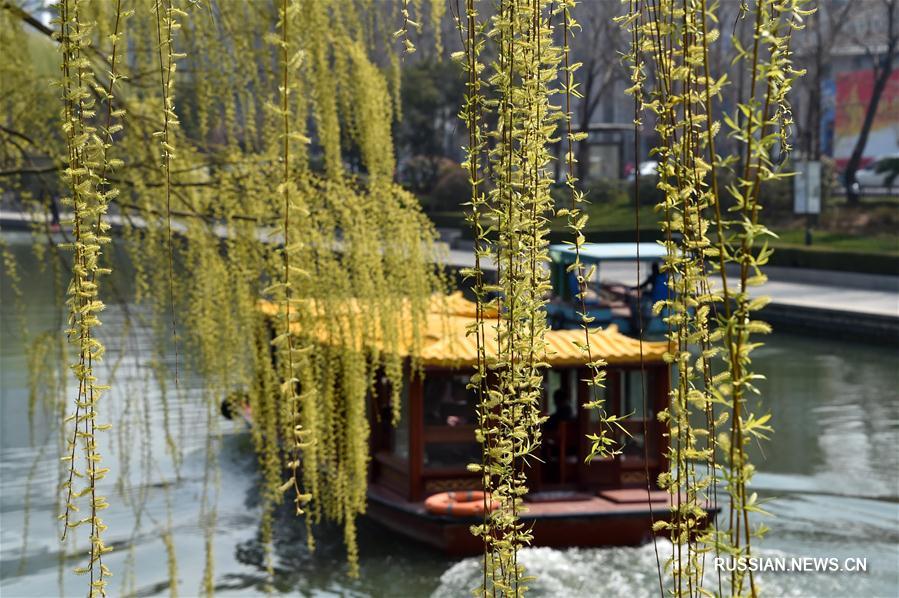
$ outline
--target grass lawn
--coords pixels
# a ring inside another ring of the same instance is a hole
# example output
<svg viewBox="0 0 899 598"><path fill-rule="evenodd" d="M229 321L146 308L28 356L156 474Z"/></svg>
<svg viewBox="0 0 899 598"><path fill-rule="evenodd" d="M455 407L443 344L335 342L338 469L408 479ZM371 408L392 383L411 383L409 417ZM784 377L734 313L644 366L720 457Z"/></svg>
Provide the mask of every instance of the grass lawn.
<svg viewBox="0 0 899 598"><path fill-rule="evenodd" d="M877 253L899 255L899 197L877 196L862 197L860 205L852 206L847 203L845 196L835 196L827 199L818 223L813 227L812 248ZM776 246L805 247L805 222L802 216L790 218L789 224L781 223L770 226L781 237L773 243Z"/></svg>
<svg viewBox="0 0 899 598"><path fill-rule="evenodd" d="M899 234L893 233L885 233L873 235L861 235L817 230L813 229L812 240L812 248L824 248L836 250L858 251L873 253L887 253L899 255ZM771 243L775 246L789 246L793 247L800 246L805 247L805 229L793 229L792 230L776 231L779 238Z"/></svg>
<svg viewBox="0 0 899 598"><path fill-rule="evenodd" d="M899 208L899 198L872 197L863 199L860 207L850 207L846 205L845 198L835 197L829 200L817 226L813 228L813 249L823 249L899 255L899 229L891 225ZM603 232L633 232L636 224L633 203L628 200L611 201L604 198L584 206L589 218L584 233L593 240L600 240ZM780 222L769 225L779 238L771 242L776 247L805 247L805 225L802 217L785 215ZM470 236L469 227L461 210L431 213L429 215L438 227L455 228L462 230L465 236ZM640 230L658 229L660 215L652 206L642 206L640 210ZM551 223L551 231L564 234L566 230L566 218L554 218ZM859 221L861 225L851 232L844 230L848 220Z"/></svg>
<svg viewBox="0 0 899 598"><path fill-rule="evenodd" d="M632 204L603 202L587 204L585 209L589 217L584 233L611 231L633 231L635 227L635 216ZM462 211L432 212L427 214L438 228L457 228L467 234L469 226ZM643 206L640 211L640 228L644 230L658 227L657 215L651 206ZM551 231L562 232L566 230L566 218L552 218L551 225Z"/></svg>
<svg viewBox="0 0 899 598"><path fill-rule="evenodd" d="M619 231L633 231L636 227L635 213L633 204L629 202L613 203L604 202L587 204L585 210L589 217L586 227L586 232ZM640 213L640 229L658 228L658 215L652 206L641 206ZM553 224L553 230L564 230L565 222L561 221Z"/></svg>

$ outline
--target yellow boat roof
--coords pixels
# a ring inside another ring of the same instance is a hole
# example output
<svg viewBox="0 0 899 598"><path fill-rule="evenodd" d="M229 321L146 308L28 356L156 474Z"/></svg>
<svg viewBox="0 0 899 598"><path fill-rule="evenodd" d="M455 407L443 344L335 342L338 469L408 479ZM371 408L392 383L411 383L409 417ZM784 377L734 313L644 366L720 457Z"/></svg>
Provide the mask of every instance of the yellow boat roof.
<svg viewBox="0 0 899 598"><path fill-rule="evenodd" d="M423 332L418 356L424 366L447 367L475 366L478 357L476 336L470 332L476 324L476 304L466 299L458 291L447 296L434 296L430 304L426 327ZM590 345L593 358L602 360L611 365L637 365L641 361L641 341L622 334L615 325L590 330ZM585 338L583 329L568 330L547 330L545 335L546 353L542 361L552 367L573 367L586 365L590 360L582 348ZM497 355L496 322L496 309L489 306L485 308L486 351L488 360ZM667 342L642 341L643 361L648 364L661 363L668 346ZM411 347L411 330L405 330L403 342L395 343L396 347L403 355L409 355ZM278 305L262 300L259 309L271 317L278 313ZM344 313L360 313L359 305L354 302ZM383 343L377 341L378 351L383 349ZM320 333L319 337L324 340L327 335Z"/></svg>

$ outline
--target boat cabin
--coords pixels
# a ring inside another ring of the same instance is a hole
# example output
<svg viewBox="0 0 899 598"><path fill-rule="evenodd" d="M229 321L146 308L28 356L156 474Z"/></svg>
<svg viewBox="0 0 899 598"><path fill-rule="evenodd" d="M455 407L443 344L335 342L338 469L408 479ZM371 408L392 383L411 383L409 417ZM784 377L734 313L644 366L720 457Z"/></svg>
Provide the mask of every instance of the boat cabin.
<svg viewBox="0 0 899 598"><path fill-rule="evenodd" d="M616 458L586 461L591 442L586 435L598 431L598 413L583 406L596 399L586 380L590 378L587 360L575 343L583 340L583 330L547 330L547 361L552 367L545 372L542 411L549 418L543 425L543 440L537 456L528 469L528 486L534 498L578 492L593 494L603 489L646 488L646 469L653 484L665 466L663 427L655 415L666 406L669 387L668 368L662 358L666 343L642 342L642 370L640 341L623 335L614 326L590 332L594 354L607 361L605 388L594 390L603 396L608 413L628 416L622 424L629 434L620 433L623 450ZM437 492L480 489L480 474L468 471L467 464L480 462L481 448L475 437L477 396L467 386L477 359L477 346L466 334L475 306L455 295L449 324L438 335L431 335L422 353L423 376L407 376L402 393L402 419L395 428L390 422L389 392L378 392L372 411L372 451L371 484L412 502L420 501Z"/></svg>

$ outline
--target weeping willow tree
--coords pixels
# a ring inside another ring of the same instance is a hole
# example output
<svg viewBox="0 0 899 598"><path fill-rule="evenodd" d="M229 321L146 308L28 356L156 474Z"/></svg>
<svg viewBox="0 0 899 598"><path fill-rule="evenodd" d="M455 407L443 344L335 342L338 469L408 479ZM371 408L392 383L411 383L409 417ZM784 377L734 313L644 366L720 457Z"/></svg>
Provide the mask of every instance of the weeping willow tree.
<svg viewBox="0 0 899 598"><path fill-rule="evenodd" d="M358 567L354 520L364 511L368 460L368 401L377 380L386 377L397 421L405 353L418 342L429 299L443 284L434 264L434 231L413 197L395 183L391 128L398 106L396 43L391 35L400 19L399 5L379 12L371 1L285 0L258 3L186 2L179 0L64 0L55 5L51 28L13 2L2 5L3 100L4 189L17 194L35 222L35 251L45 256L49 246L62 271L68 270L68 339L77 390L67 400L60 532L65 539L89 527L87 557L77 572L89 575L90 595L106 595L111 572L103 560L109 549L102 517L115 488L103 478L120 474L103 466L103 446L128 455L130 445L141 447L137 466L146 482L163 458L179 471L185 432L170 398L199 386L205 419L205 470L200 521L207 535L203 593L212 593L220 401L229 396L234 410L248 407L253 419L252 440L260 465L263 545L271 544L273 509L288 499L311 527L326 518L343 524L351 574ZM105 300L117 293L109 279L113 224L134 267L135 303L154 331L153 382L162 390L160 406L145 405L140 393L126 392L119 422L104 407L104 394L115 381L101 362L105 351L100 330ZM51 231L48 205L31 193L25 174L56 174L65 195L61 215L66 244ZM59 56L51 74L59 85L46 92L48 73L36 72L36 49L55 44ZM154 521L168 549L173 592L177 592L177 569L169 522ZM143 435L163 434L168 454L153 456ZM141 426L152 410L163 410L162 431ZM439 18L442 5L426 9L417 1L411 9ZM145 517L140 500L134 501L136 528ZM259 309L262 298L277 306L272 314ZM47 99L46 105L33 105L32 91Z"/></svg>
<svg viewBox="0 0 899 598"><path fill-rule="evenodd" d="M424 21L421 1L398 2L388 11L375 10L373 0L275 0L258 3L62 0L51 29L10 2L0 10L5 113L15 125L1 130L6 185L38 216L48 208L25 187L21 173L59 173L68 243L59 244L44 219L35 216L35 252L52 252L55 276L67 272L68 360L77 386L65 404L51 402L64 426L61 515L64 538L90 527L84 572L93 595L105 595L109 581L102 511L109 505L101 447L118 442L119 449L152 432L146 425L152 410L161 410L167 458L179 471L185 433L169 401L196 375L205 416L205 457L201 522L207 534L203 594L213 592L220 400L229 395L232 409L249 408L261 480L263 545L270 546L275 508L287 500L311 528L324 519L342 523L351 573L357 572L356 517L364 511L368 460L368 399L381 375L390 389L393 421L399 420L404 353L415 352L431 294L442 289L431 244L435 233L413 198L395 183L390 125L398 113L398 55L415 51L409 35ZM708 52L719 37L718 5L704 0L631 0L622 24L631 32L636 124L648 113L656 132L671 296L655 307L668 321L671 365L679 373L668 411L670 470L658 482L672 494L671 522L658 522L674 542L670 588L678 595L757 593L752 575L737 571L711 591L704 583L705 555L747 556L764 527L749 520L761 508L747 487L753 468L746 455L747 443L768 433L767 417L752 414L754 334L769 331L751 315L765 304L748 291L764 281L768 231L760 222L760 183L780 177L791 119L786 94L798 73L790 65L790 32L801 26L804 0L758 0L743 5L740 22L749 24L748 44L733 36L734 63L749 82L735 111L718 119L727 74L712 72ZM457 20L464 50L456 55L468 76L463 118L468 129L469 219L475 233L475 266L469 271L477 301L478 364L469 386L479 396L478 428L485 499L485 520L472 531L484 541L482 594L521 595L528 579L516 556L531 535L520 519L528 464L540 442L549 220L566 217L576 254L584 242L584 195L576 185L570 103L578 94L569 41L577 30L572 1L500 0L483 16L476 0L467 0ZM109 285L110 227L115 222L135 269L136 303L145 309L154 334L153 382L162 389L160 406L148 406L138 393L128 393L118 421L110 421L101 399L114 379L102 380L100 326ZM54 39L58 53L55 91L45 90L23 22ZM562 141L571 206L554 211L551 145ZM621 431L594 394L601 424L591 456L615 456ZM179 589L170 519L154 522L166 544L173 593ZM723 530L708 520L720 485L731 498ZM604 376L586 334L582 348L591 365L590 388L598 389ZM157 459L142 439L138 467L147 481ZM34 367L62 345L43 339L33 345ZM722 157L714 147L725 133L740 150ZM140 526L145 498L129 499L119 485ZM591 275L577 258L570 268L582 286ZM33 93L44 94L49 115L29 103ZM444 13L437 0L426 10L433 25ZM487 357L487 335L495 335L498 354ZM484 269L491 260L498 280L489 284Z"/></svg>
<svg viewBox="0 0 899 598"><path fill-rule="evenodd" d="M770 432L769 416L754 413L755 380L764 377L751 369L751 352L761 344L752 335L769 333L771 327L753 317L769 300L750 296L750 289L766 282L762 269L771 253L766 240L774 235L759 221L764 202L759 190L764 182L788 176L782 167L790 149L791 110L786 96L799 73L791 64L790 38L809 13L803 0L759 0L743 4L730 40L731 72L714 72L709 55L720 36L719 3L705 0L632 0L621 24L631 32L632 93L637 106L635 127L648 113L660 142L654 151L659 161L659 186L665 197L659 205L667 253L664 266L669 276L669 297L653 307L665 316L671 349L668 360L677 370L677 383L670 392L670 407L659 416L668 423L670 472L661 475L658 483L672 495L671 519L654 525L669 534L675 548L666 566L674 595L759 593L752 571L733 570L728 579L706 585L707 556L742 558L752 555L752 539L763 536L767 527L753 519L764 512L755 494L747 491L754 469L747 456L749 442L764 440ZM729 500L723 524L709 521L708 508L718 505L718 488L722 486ZM721 92L732 80L739 86L738 103L731 113L726 111ZM727 134L735 150L731 155L719 155L715 142Z"/></svg>
<svg viewBox="0 0 899 598"><path fill-rule="evenodd" d="M472 280L477 305L476 321L470 332L478 343L478 364L469 386L479 397L477 437L482 446L482 462L469 468L481 473L485 495L484 522L471 530L484 541L483 578L478 592L484 595L520 595L526 591L528 578L518 560L518 550L530 542L531 533L520 520L529 464L541 439L540 399L542 391L547 322L545 304L550 290L547 247L550 219L566 216L577 258L570 268L582 286L589 276L579 258L586 216L581 211L584 195L575 186L572 144L580 138L571 131L571 98L578 95L573 76L578 67L569 60L569 36L576 26L570 11L575 2L507 0L497 3L490 18L481 17L477 0L469 0L457 23L465 48L455 56L468 74L466 99L461 114L469 133L466 165L472 190L468 220L475 233L475 266L464 273ZM554 179L550 147L558 141L560 130L564 132L571 207L556 211L549 191ZM601 401L593 400L591 405L601 411L601 433L593 438L593 455L613 455L615 417L605 416ZM594 390L602 384L601 360L593 358L587 333L583 344L593 373L588 383ZM497 284L487 284L483 267L492 261L497 273ZM487 335L495 335L498 354L487 356ZM590 322L582 306L585 333Z"/></svg>

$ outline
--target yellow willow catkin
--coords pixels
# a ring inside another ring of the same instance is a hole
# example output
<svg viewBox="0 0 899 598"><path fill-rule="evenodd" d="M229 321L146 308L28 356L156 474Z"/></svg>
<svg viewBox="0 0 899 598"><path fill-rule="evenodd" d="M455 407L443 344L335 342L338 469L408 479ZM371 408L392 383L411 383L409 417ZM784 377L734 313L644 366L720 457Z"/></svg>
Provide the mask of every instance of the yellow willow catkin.
<svg viewBox="0 0 899 598"><path fill-rule="evenodd" d="M546 327L545 296L549 288L547 269L547 237L552 206L548 188L552 180L548 147L562 114L551 100L562 53L554 41L553 19L560 8L551 2L510 0L501 2L488 27L478 22L477 2L468 2L464 22L458 22L466 50L458 55L469 77L463 116L469 130L467 166L473 191L469 219L476 232L476 266L464 274L474 278L478 317L471 331L478 341L478 368L470 383L480 396L478 438L482 445L483 461L469 468L482 472L485 491L498 506L472 531L484 540L484 573L479 593L485 595L519 595L526 591L527 578L518 560L518 549L530 541L531 534L519 517L526 488L527 459L539 445L542 417L539 409ZM491 258L497 266L499 298L493 306L485 305L486 289L481 263ZM486 79L482 81L480 55L485 42L495 45L496 55ZM483 132L484 111L488 106L496 110L496 129L487 133L495 141L488 151ZM486 358L486 334L496 333L497 355ZM497 311L495 324L486 324L486 308ZM482 97L488 87L498 100L487 104ZM482 191L481 179L490 175L490 191Z"/></svg>
<svg viewBox="0 0 899 598"><path fill-rule="evenodd" d="M298 383L297 370L300 351L296 348L291 327L295 319L292 314L298 307L294 305L291 278L302 278L305 273L290 262L292 244L290 215L293 210L291 199L296 193L296 188L291 176L290 148L293 141L308 142L306 138L292 139L290 126L292 117L289 105L292 88L290 73L296 69L303 55L289 44L289 23L296 15L299 7L298 3L281 0L280 27L282 36L279 42L281 65L281 96L280 115L282 119L282 145L283 177L279 190L283 197L283 259L284 263L282 308L283 314L283 327L285 374L281 389L281 400L287 403L289 413L287 417L293 423L289 438L292 459L288 464L290 479L281 486L291 488L294 494L295 514L303 514L302 505L310 499L310 495L301 491L299 467L302 448L311 442L301 424L300 409L301 398L296 391Z"/></svg>
<svg viewBox="0 0 899 598"><path fill-rule="evenodd" d="M171 319L171 331L175 353L175 380L177 385L178 377L178 343L174 291L174 253L171 218L172 172L172 160L175 156L174 139L170 132L179 122L174 107L173 89L177 58L184 57L174 52L174 31L180 28L180 24L175 20L175 16L188 16L184 12L174 7L173 0L154 0L154 7L156 22L157 48L162 106L162 130L154 132L154 136L159 138L161 152L166 204L166 222L167 228L169 296Z"/></svg>
<svg viewBox="0 0 899 598"><path fill-rule="evenodd" d="M70 167L78 226L76 262L101 272L96 245L106 242L106 218L97 219L100 204L109 204L121 226L121 254L134 266L135 303L124 306L126 325L114 332L150 334L149 346L134 354L151 374L129 386L118 442L128 437L142 450L116 474L147 481L166 458L178 476L184 445L204 447L207 458L200 518L208 544L202 591L210 594L215 585L213 548L220 404L224 400L239 413L253 413L252 445L257 453L263 495L274 497L286 482L295 480L313 496L304 505L307 526L327 518L343 524L351 572L356 572L355 518L365 510L368 460L368 404L376 381L386 377L395 420L399 420L404 373L419 367L404 360L421 342L431 295L446 288L435 266L435 232L413 196L393 182L395 165L391 127L396 90L384 75L391 57L374 40L388 39L396 24L364 15L378 4L360 2L350 10L334 0L287 0L287 63L283 63L279 3L213 4L160 0L139 5L128 21L128 53L118 44L113 93L108 91L113 4L70 0L65 6L64 57L69 66L63 119L48 111L59 109L51 103L28 104L17 94L11 97L10 114L25 115L48 159ZM101 351L94 335L80 334L82 322L93 333L101 303L80 292L94 293L90 272L78 267L73 274L84 288L71 287L76 347L89 346L92 368ZM81 395L101 392L94 370L82 369L76 457L83 452L88 410L97 406ZM14 76L23 89L40 89L38 69L25 67ZM315 440L296 459L292 450L298 423ZM113 96L112 125L93 98ZM69 142L40 127L43 121L66 127ZM292 352L277 338L283 333L288 303ZM166 453L152 454L152 434L164 434ZM138 512L147 495L142 491L123 500ZM158 386L159 402L145 405L150 384ZM185 414L201 413L201 426L186 426ZM21 47L11 53L24 64L35 61ZM19 28L27 15L2 11ZM281 391L291 377L297 381L287 401ZM288 66L288 85L282 89L283 71L270 65ZM3 152L12 153L14 147L4 133ZM271 529L272 518L263 512L261 527ZM285 301L283 282L290 283L290 302ZM56 250L50 237L42 244ZM89 76L98 85L82 85Z"/></svg>
<svg viewBox="0 0 899 598"><path fill-rule="evenodd" d="M738 33L732 39L736 64L744 67L751 82L734 115L722 115L740 155L720 156L714 148L722 125L717 119L721 91L728 82L728 73L714 73L709 62L710 46L719 38L718 5L704 0L635 2L622 22L633 34L631 91L653 118L661 143L654 151L659 161L659 187L666 194L658 209L663 212L669 297L653 306L655 313L664 315L672 350L666 358L678 371L678 383L670 392L670 405L659 417L668 424L671 471L660 475L659 485L670 490L673 505L670 522L657 521L654 528L668 532L675 546L668 564L674 595L705 595L704 562L709 551L741 557L751 555L751 537L764 534L764 524L751 529L749 513L761 513L754 494L748 496L746 486L754 470L745 453L750 439L763 440L770 431L769 415L755 416L746 394L756 392L749 354L759 343L750 341L750 334L769 332L769 326L751 319L751 312L765 306L766 298L749 298L748 288L765 281L761 269L771 254L766 243L755 249L755 240L771 234L758 220L761 207L758 194L760 182L785 176L771 160L774 149L789 152L787 137L791 118L786 96L793 81L800 73L791 66L789 38L807 13L801 0L759 0L741 8L751 20L751 49L746 49ZM752 572L733 571L728 585L717 579L718 594L758 593ZM720 531L707 514L708 505L717 506L716 489L721 483L731 497L726 529ZM725 267L732 262L740 268L740 282L735 290ZM717 270L721 280L715 285L708 270ZM643 69L649 68L656 74L651 85Z"/></svg>
<svg viewBox="0 0 899 598"><path fill-rule="evenodd" d="M624 431L620 424L620 416L609 415L606 411L603 399L599 397L598 390L603 387L605 376L603 359L594 356L590 342L589 328L594 319L587 314L586 304L587 282L594 276L596 269L595 265L587 270L581 260L581 248L586 240L583 231L588 219L581 206L587 201L585 194L577 185L573 144L586 138L587 133L576 133L572 131L571 98L583 98L577 88L574 77L579 65L570 63L570 41L574 31L578 26L571 12L577 3L570 0L560 3L562 18L563 61L565 106L564 114L566 147L565 151L566 185L571 197L570 208L557 210L556 215L566 217L566 224L573 241L564 242L574 248L575 260L567 267L566 272L574 273L578 284L576 296L580 304L581 325L584 332L584 341L579 346L586 356L591 375L587 381L591 395L586 407L598 411L599 428L598 433L587 435L592 444L587 460L613 457L621 452L616 437L618 433Z"/></svg>
<svg viewBox="0 0 899 598"><path fill-rule="evenodd" d="M455 23L463 40L464 52L454 56L462 65L467 76L465 97L460 116L465 122L468 134L465 161L462 166L467 170L471 194L466 218L474 233L474 267L461 273L464 277L473 281L472 287L476 304L475 322L467 332L468 336L474 335L477 343L477 359L476 370L469 381L468 388L476 393L477 401L478 440L482 446L480 463L469 467L482 473L482 485L484 489L484 513L481 526L473 531L484 535L489 534L492 524L489 506L492 499L488 494L492 486L492 477L488 471L492 462L493 436L490 432L491 402L488 398L485 306L488 301L483 263L490 255L485 226L487 208L483 185L482 165L486 146L482 121L484 106L481 73L484 67L479 57L484 46L483 36L485 24L479 22L476 0L466 0L464 20L460 14ZM481 592L486 595L494 578L492 567L493 551L485 536L483 551Z"/></svg>
<svg viewBox="0 0 899 598"><path fill-rule="evenodd" d="M113 549L105 545L102 535L107 528L99 513L108 507L105 497L98 493L98 485L109 470L101 465L97 433L109 429L109 424L99 423L98 405L103 393L110 387L98 383L93 366L103 358L104 347L96 338L96 329L100 324L98 314L105 307L99 297L99 277L110 271L100 265L102 246L108 243L108 225L103 219L109 203L117 195L109 186L105 174L116 166L109 158L108 150L112 143L113 89L117 79L115 68L119 30L122 15L121 4L116 5L108 88L96 84L87 54L95 25L84 16L81 1L65 1L59 6L60 46L62 57L63 131L65 135L68 157L65 175L71 187L71 196L62 202L72 208L72 277L67 293L69 312L67 336L77 346L78 360L72 367L78 382L78 391L73 414L67 418L73 426L64 461L68 462L68 478L63 484L65 509L60 518L64 524L62 539L66 538L68 531L87 523L90 529L90 551L87 565L76 568L76 573L89 575L89 596L106 596L107 578L112 574L103 562L103 555ZM91 92L100 89L107 106L106 129L99 134L90 121L96 112L96 102ZM76 517L78 498L87 497L89 507L84 516ZM82 452L81 459L75 454L80 445Z"/></svg>

